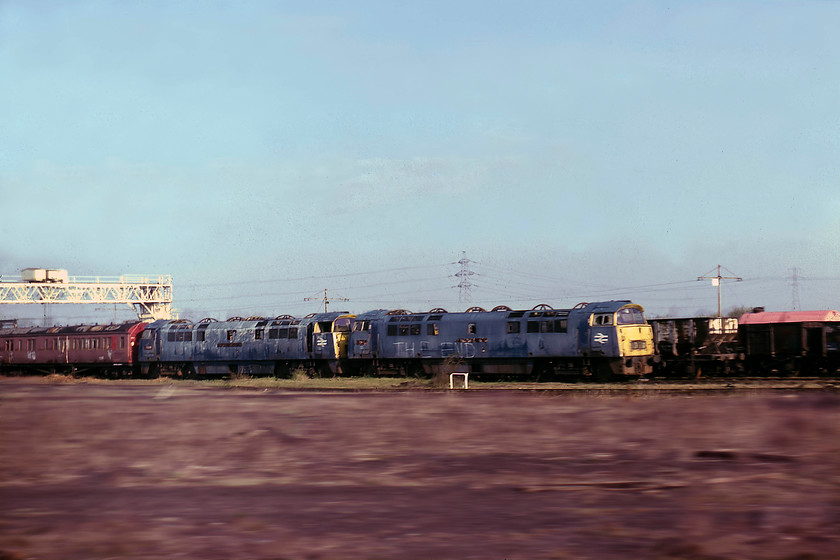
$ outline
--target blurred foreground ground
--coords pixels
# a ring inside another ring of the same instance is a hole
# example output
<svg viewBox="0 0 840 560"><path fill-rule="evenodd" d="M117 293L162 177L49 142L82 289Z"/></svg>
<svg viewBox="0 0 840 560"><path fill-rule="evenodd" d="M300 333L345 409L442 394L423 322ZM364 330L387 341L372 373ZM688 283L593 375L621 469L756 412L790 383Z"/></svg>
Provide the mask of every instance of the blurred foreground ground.
<svg viewBox="0 0 840 560"><path fill-rule="evenodd" d="M329 393L229 390L163 385L52 385L26 379L0 379L0 560L33 558L62 560L143 558L259 559L629 559L737 559L810 560L840 558L840 394L803 392L603 396L579 391L557 395L496 392Z"/></svg>

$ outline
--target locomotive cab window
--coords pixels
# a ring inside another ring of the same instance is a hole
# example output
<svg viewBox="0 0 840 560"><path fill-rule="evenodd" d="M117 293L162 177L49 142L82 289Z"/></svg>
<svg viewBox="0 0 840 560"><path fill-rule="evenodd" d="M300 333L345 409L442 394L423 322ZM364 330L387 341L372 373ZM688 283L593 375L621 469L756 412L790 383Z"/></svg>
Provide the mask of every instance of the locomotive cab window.
<svg viewBox="0 0 840 560"><path fill-rule="evenodd" d="M617 324L645 324L646 322L642 311L637 308L623 308L617 312Z"/></svg>
<svg viewBox="0 0 840 560"><path fill-rule="evenodd" d="M507 321L507 334L515 334L520 333L521 325L519 321Z"/></svg>

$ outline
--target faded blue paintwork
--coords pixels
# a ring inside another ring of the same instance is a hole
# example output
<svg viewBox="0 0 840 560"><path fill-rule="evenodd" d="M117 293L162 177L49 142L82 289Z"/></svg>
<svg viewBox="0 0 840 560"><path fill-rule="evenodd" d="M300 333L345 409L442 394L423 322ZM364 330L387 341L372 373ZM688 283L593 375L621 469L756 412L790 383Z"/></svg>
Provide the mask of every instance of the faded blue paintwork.
<svg viewBox="0 0 840 560"><path fill-rule="evenodd" d="M360 370L381 368L411 372L421 368L427 373L439 373L452 370L444 364L454 360L462 371L502 374L527 374L537 371L547 373L564 371L588 373L609 370L618 374L639 374L648 372L653 346L644 341L648 354L643 350L631 355L622 350L622 343L627 345L647 329L641 310L629 301L609 301L579 305L571 309L504 310L484 312L396 314L383 310L372 311L357 316L350 339L348 357ZM644 327L635 329L635 334L618 329L627 329L627 324L615 325L618 316L631 317Z"/></svg>
<svg viewBox="0 0 840 560"><path fill-rule="evenodd" d="M159 320L150 324L141 340L139 362L147 367L152 364L171 369L190 369L199 374L225 374L229 373L266 374L275 373L278 363L291 367L298 365L312 365L321 362L334 362L338 361L336 338L340 334L332 332L335 320L347 315L341 312L316 314L302 319L270 319L223 321L194 324L186 322ZM350 319L344 321L349 331Z"/></svg>
<svg viewBox="0 0 840 560"><path fill-rule="evenodd" d="M483 358L498 359L527 358L578 357L589 355L611 357L620 357L615 325L589 326L589 317L596 313L612 313L627 305L629 301L612 301L587 304L579 308L560 310L497 311L489 312L432 314L388 315L386 310L379 310L357 315L355 322L356 326L350 338L349 359L368 358L390 359L431 358L445 359L453 356L466 359ZM362 321L369 321L369 329L362 328Z"/></svg>

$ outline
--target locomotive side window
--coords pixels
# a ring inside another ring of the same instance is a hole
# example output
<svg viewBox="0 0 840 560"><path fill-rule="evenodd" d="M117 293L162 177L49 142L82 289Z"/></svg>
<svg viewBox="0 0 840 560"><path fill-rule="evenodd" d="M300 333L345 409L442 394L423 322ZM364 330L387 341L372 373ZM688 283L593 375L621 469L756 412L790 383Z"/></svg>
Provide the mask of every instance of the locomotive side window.
<svg viewBox="0 0 840 560"><path fill-rule="evenodd" d="M613 325L613 314L598 314L592 316L592 325Z"/></svg>
<svg viewBox="0 0 840 560"><path fill-rule="evenodd" d="M236 330L227 330L227 340L229 341L233 341L235 337L236 333Z"/></svg>
<svg viewBox="0 0 840 560"><path fill-rule="evenodd" d="M298 328L296 327L290 327L289 329L288 338L291 339L297 339L298 337Z"/></svg>
<svg viewBox="0 0 840 560"><path fill-rule="evenodd" d="M558 319L554 321L554 332L559 333L567 333L567 319Z"/></svg>
<svg viewBox="0 0 840 560"><path fill-rule="evenodd" d="M540 324L540 332L543 333L549 333L553 332L553 321L549 320L550 321L542 321Z"/></svg>
<svg viewBox="0 0 840 560"><path fill-rule="evenodd" d="M468 324L467 333L470 334L476 334L476 324L474 323L470 323Z"/></svg>
<svg viewBox="0 0 840 560"><path fill-rule="evenodd" d="M539 321L529 321L531 320L527 321L527 332L530 333L538 333L540 329L539 328Z"/></svg>
<svg viewBox="0 0 840 560"><path fill-rule="evenodd" d="M521 325L519 321L507 321L507 334L516 334L520 333Z"/></svg>
<svg viewBox="0 0 840 560"><path fill-rule="evenodd" d="M411 324L410 327L410 334L413 335L420 335L421 333L421 329L419 324Z"/></svg>
<svg viewBox="0 0 840 560"><path fill-rule="evenodd" d="M397 336L397 325L388 324L387 329L387 336Z"/></svg>
<svg viewBox="0 0 840 560"><path fill-rule="evenodd" d="M427 323L427 335L432 336L438 336L439 334L438 324L436 323Z"/></svg>
<svg viewBox="0 0 840 560"><path fill-rule="evenodd" d="M264 329L260 328L259 329L255 329L255 337L254 335L255 340L262 340L263 338Z"/></svg>

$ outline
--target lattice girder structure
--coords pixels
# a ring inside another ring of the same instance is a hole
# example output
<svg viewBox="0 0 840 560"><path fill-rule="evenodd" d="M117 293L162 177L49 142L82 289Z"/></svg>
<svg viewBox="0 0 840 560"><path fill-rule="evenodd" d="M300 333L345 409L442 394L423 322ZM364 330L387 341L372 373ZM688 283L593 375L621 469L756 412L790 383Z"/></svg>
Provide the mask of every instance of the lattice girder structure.
<svg viewBox="0 0 840 560"><path fill-rule="evenodd" d="M172 318L172 279L168 274L154 277L133 276L80 278L75 276L65 283L33 282L0 282L0 304L127 304L133 308L140 320L147 321Z"/></svg>

